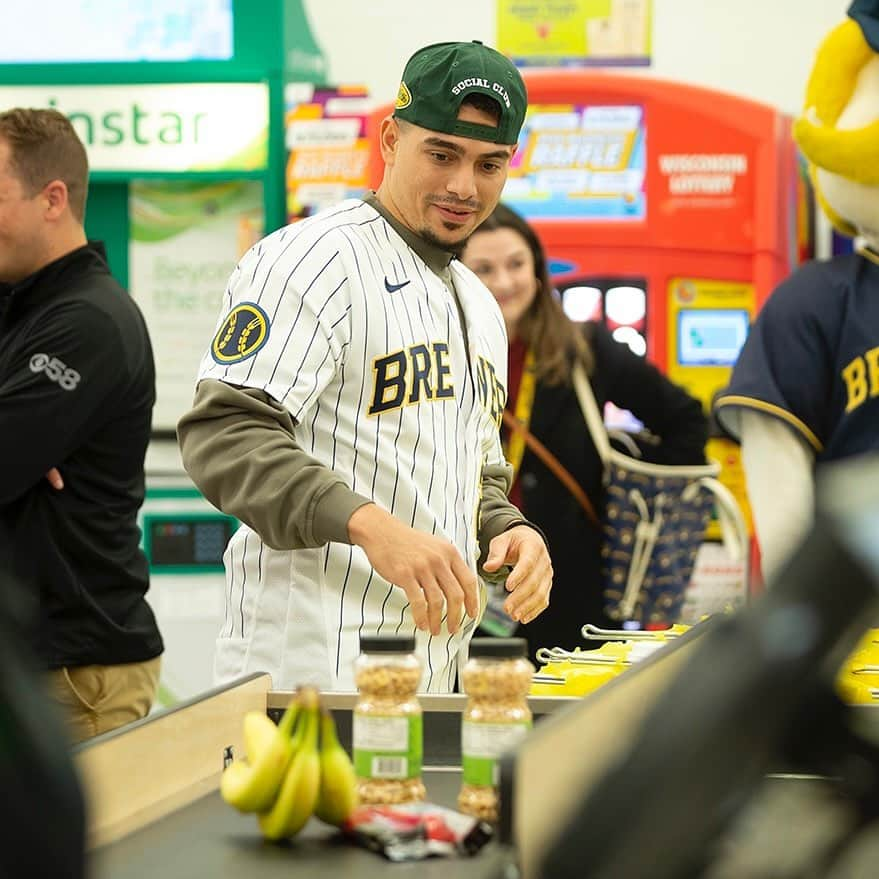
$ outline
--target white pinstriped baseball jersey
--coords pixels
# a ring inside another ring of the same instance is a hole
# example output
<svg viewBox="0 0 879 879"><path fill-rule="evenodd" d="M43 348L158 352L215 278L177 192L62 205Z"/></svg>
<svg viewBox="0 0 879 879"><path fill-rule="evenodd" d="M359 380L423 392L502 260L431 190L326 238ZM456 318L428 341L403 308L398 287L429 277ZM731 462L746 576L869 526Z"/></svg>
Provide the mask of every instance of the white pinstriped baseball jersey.
<svg viewBox="0 0 879 879"><path fill-rule="evenodd" d="M457 260L450 265L455 288L467 322L468 356L453 290L419 258L375 209L359 200L350 200L266 237L244 256L231 277L214 343L202 363L199 377L264 390L293 414L298 445L340 476L351 489L370 498L412 527L448 538L474 571L478 557L477 518L483 465L503 462L498 428L506 391L507 340L501 313L487 288ZM436 693L453 690L458 657L476 627L472 619L456 635L416 632L404 593L374 572L361 548L339 543L290 551L273 550L251 529L242 525L226 549L227 593L225 621L217 645L215 676L222 681L257 669L270 672L276 687L288 688L308 681L328 689L353 689L353 666L361 634L415 634L425 670L422 688Z"/></svg>

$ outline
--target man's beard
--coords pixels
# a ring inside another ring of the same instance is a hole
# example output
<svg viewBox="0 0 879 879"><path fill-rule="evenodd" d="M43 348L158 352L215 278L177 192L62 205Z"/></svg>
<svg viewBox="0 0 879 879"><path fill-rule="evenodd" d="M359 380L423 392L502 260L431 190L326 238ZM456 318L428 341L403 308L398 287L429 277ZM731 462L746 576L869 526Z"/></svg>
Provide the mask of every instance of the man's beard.
<svg viewBox="0 0 879 879"><path fill-rule="evenodd" d="M418 231L419 236L432 245L452 253L457 257L462 253L473 230L459 240L450 242L441 238L427 227ZM451 199L437 198L430 198L427 203L449 208L465 208L479 212L483 209L481 203L475 199L463 201ZM452 234L461 229L456 224L443 222L443 226Z"/></svg>
<svg viewBox="0 0 879 879"><path fill-rule="evenodd" d="M447 241L440 238L428 228L424 228L418 231L419 236L428 243L441 249L453 253L457 258L462 253L471 235L467 235L458 241L452 242Z"/></svg>

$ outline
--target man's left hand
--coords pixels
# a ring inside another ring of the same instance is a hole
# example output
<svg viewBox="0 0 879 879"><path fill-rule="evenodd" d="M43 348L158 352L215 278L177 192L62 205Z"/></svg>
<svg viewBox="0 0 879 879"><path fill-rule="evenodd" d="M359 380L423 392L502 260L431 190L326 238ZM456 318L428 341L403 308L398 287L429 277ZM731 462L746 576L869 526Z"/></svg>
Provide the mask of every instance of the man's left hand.
<svg viewBox="0 0 879 879"><path fill-rule="evenodd" d="M511 593L504 605L505 612L513 619L528 624L548 607L552 583L553 569L545 543L539 532L527 525L518 525L494 537L489 545L489 552L483 567L488 573L493 573L506 564L513 567L505 583L506 590Z"/></svg>

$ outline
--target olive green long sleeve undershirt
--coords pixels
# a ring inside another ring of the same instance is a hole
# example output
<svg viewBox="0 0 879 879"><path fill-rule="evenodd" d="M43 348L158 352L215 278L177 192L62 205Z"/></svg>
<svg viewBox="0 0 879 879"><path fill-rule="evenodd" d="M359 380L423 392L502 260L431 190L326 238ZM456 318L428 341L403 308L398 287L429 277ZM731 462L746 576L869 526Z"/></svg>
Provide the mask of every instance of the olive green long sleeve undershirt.
<svg viewBox="0 0 879 879"><path fill-rule="evenodd" d="M179 421L178 434L184 465L197 486L211 503L249 525L271 548L292 549L324 545L328 541L350 543L346 524L356 509L372 500L351 490L335 473L302 450L295 441L293 416L280 404L262 390L238 387L214 380L203 380L197 387L193 408ZM536 530L507 499L512 479L512 468L505 464L483 468L479 522L480 568L492 538L514 526L525 523ZM423 240L394 217L371 193L364 200L380 213L454 293L467 348L466 323L448 266L453 254ZM482 574L487 579L503 579L508 570L504 567L494 575Z"/></svg>
<svg viewBox="0 0 879 879"><path fill-rule="evenodd" d="M198 488L211 503L250 526L272 548L286 550L319 546L331 541L350 543L346 524L355 510L372 500L351 490L335 473L301 449L296 442L294 421L288 410L262 390L236 387L216 380L202 380L197 387L193 407L179 422L178 435L184 466ZM479 537L482 559L492 538L517 524L527 524L519 510L507 500L512 471L508 465L489 466L483 471Z"/></svg>

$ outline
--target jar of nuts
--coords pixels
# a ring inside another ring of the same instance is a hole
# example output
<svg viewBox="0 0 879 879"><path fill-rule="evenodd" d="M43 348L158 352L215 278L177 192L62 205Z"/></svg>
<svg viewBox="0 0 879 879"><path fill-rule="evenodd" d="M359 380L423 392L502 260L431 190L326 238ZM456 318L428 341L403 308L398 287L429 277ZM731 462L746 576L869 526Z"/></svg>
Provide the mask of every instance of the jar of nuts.
<svg viewBox="0 0 879 879"><path fill-rule="evenodd" d="M421 777L423 740L422 711L416 695L422 676L422 666L415 653L415 637L397 636L363 636L360 640L361 653L355 662L355 682L358 689L358 698L353 711L353 760L357 777L360 802L364 804L389 804L424 800L426 793Z"/></svg>
<svg viewBox="0 0 879 879"><path fill-rule="evenodd" d="M468 699L462 719L462 785L458 799L458 810L481 819L496 822L498 815L498 757L513 746L531 729L532 717L527 700L534 668L527 658L527 641L521 638L477 638L470 641L469 658L462 672L463 687Z"/></svg>

